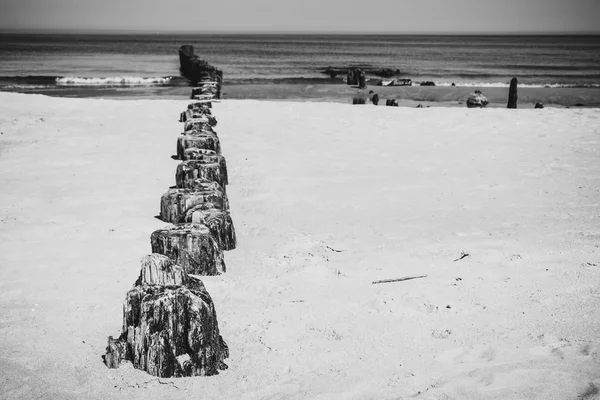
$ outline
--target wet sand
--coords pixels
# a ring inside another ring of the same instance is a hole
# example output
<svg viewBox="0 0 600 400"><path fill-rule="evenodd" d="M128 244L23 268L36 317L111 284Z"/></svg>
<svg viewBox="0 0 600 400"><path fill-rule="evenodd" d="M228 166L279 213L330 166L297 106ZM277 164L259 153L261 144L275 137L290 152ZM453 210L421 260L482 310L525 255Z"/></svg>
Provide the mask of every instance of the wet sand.
<svg viewBox="0 0 600 400"><path fill-rule="evenodd" d="M413 107L419 104L433 106L449 106L464 107L470 92L480 89L490 102L489 107L506 107L508 96L508 88L488 87L429 87L425 86L393 87L370 86L365 90L360 90L354 86L330 84L315 85L311 84L264 84L230 85L224 84L223 98L230 99L313 101L344 103L352 104L352 97L359 95L368 96L371 90L380 96L380 105L385 105L385 99L397 99L401 106ZM36 89L25 92L48 95L55 97L70 97L83 98L87 97L122 98L180 99L189 97L190 87L171 87L95 88L91 89L62 87L51 89ZM518 91L519 101L518 108L534 108L535 102L541 102L545 105L555 107L577 107L581 104L585 107L600 107L600 88L542 88L520 87Z"/></svg>

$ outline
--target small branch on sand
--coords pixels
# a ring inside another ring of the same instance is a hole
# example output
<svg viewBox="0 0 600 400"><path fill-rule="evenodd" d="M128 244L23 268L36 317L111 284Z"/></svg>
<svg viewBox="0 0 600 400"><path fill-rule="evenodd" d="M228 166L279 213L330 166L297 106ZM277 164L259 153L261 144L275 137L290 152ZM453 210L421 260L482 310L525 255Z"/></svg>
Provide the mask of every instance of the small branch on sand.
<svg viewBox="0 0 600 400"><path fill-rule="evenodd" d="M470 254L463 252L465 251L461 251L461 256L458 258L452 261L455 262L461 260L464 258L468 257L469 255Z"/></svg>
<svg viewBox="0 0 600 400"><path fill-rule="evenodd" d="M325 247L334 252L343 252L343 250L334 248L328 245L324 245L327 246Z"/></svg>
<svg viewBox="0 0 600 400"><path fill-rule="evenodd" d="M407 281L408 280L423 278L427 277L429 275L425 275L421 276L411 276L393 279L389 279L376 281L373 281L372 284L388 283L395 282Z"/></svg>

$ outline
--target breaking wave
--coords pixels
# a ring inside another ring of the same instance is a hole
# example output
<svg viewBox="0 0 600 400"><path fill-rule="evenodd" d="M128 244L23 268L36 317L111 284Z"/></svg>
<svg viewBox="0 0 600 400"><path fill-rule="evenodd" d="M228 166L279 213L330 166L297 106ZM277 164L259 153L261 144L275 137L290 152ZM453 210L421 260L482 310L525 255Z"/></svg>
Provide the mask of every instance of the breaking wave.
<svg viewBox="0 0 600 400"><path fill-rule="evenodd" d="M166 77L148 77L126 76L100 77L72 77L68 76L66 77L56 77L55 81L57 86L144 86L169 85L173 77L168 76Z"/></svg>

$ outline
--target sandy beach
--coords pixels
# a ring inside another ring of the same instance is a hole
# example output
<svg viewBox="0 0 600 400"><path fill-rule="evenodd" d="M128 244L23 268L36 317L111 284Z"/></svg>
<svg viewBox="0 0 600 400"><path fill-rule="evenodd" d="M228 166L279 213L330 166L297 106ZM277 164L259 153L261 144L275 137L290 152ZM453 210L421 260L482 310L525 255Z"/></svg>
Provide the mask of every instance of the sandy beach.
<svg viewBox="0 0 600 400"><path fill-rule="evenodd" d="M430 108L355 106L333 102L264 101L227 99L214 104L218 132L229 169L228 195L239 248L226 254L227 274L202 279L215 303L221 332L230 347L229 369L211 377L159 379L126 365L111 371L102 362L108 336L121 333L123 299L139 274L140 259L150 252L150 233L166 225L157 218L160 197L175 181L175 144L182 127L177 118L189 100L72 99L0 92L0 398L5 399L454 399L600 399L600 109L532 108L535 95L524 92L522 109L447 107ZM410 276L426 277L401 282L372 284L376 281Z"/></svg>

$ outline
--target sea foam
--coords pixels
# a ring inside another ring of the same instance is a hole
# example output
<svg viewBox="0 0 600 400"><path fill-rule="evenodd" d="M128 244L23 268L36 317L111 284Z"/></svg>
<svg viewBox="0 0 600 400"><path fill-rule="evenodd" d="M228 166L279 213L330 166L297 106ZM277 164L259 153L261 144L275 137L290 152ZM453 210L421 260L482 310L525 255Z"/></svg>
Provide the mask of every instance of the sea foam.
<svg viewBox="0 0 600 400"><path fill-rule="evenodd" d="M56 78L56 84L60 86L142 86L165 85L171 81L172 77L148 77L126 76L115 76L113 77L60 77Z"/></svg>

